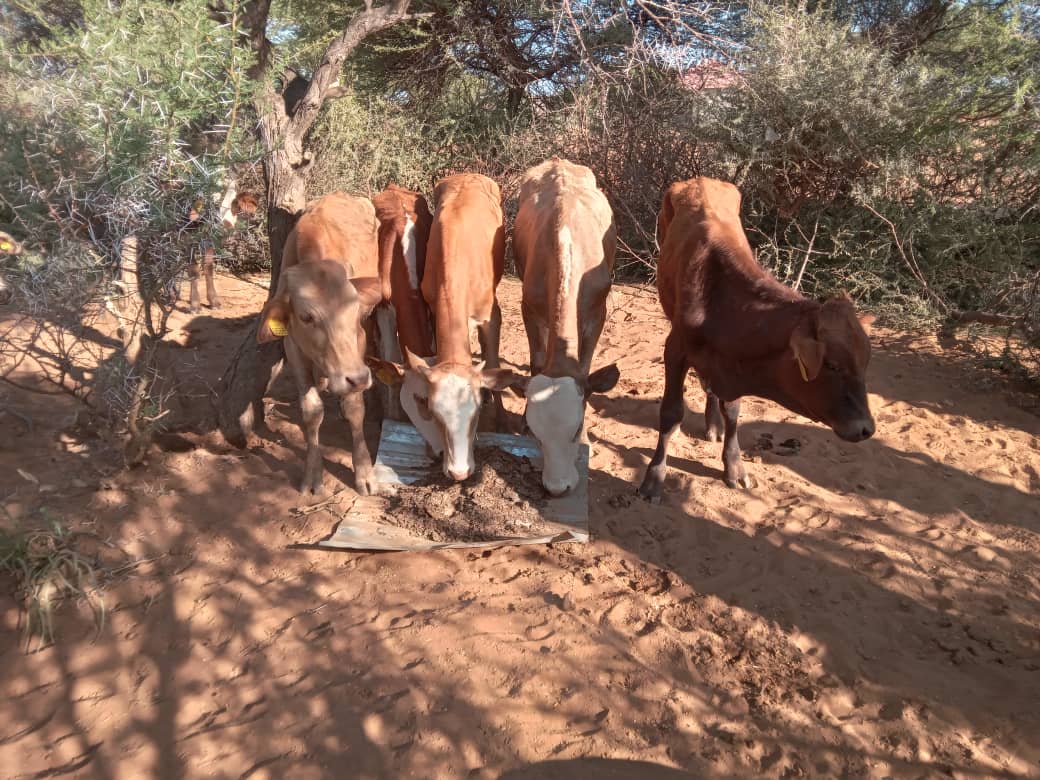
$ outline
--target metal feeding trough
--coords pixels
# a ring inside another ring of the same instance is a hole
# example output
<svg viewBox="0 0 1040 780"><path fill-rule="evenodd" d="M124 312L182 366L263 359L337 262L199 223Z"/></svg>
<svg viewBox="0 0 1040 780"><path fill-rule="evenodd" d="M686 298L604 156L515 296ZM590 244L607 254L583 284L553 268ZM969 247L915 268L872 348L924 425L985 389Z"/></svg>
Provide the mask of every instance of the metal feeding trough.
<svg viewBox="0 0 1040 780"><path fill-rule="evenodd" d="M555 541L588 541L588 475L589 449L587 444L580 447L578 465L580 479L578 487L567 496L547 499L541 512L543 519L559 528L559 533L531 537L515 536L475 542L435 542L379 520L384 511L384 499L378 496L359 498L343 516L342 520L332 537L319 543L321 547L358 550L413 551L452 548L484 548L508 545L543 544ZM382 485L408 485L433 474L440 468L439 462L429 457L424 439L412 425L385 419L382 428L377 458L374 466L376 477ZM476 447L498 447L514 455L527 457L537 469L541 469L541 452L536 440L531 437L497 433L477 433Z"/></svg>

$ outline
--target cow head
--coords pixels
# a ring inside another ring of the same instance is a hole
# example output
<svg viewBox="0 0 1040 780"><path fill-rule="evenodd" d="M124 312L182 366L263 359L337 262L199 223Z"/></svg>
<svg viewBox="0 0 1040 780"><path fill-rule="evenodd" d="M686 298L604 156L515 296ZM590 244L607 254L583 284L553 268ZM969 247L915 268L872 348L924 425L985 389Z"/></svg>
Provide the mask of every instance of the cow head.
<svg viewBox="0 0 1040 780"><path fill-rule="evenodd" d="M789 394L806 415L827 425L842 439L852 442L862 441L874 435L875 425L868 404L865 383L865 375L870 356L870 344L866 329L874 319L871 315L857 315L850 299L845 296L824 302L817 308L806 311L791 334L789 345L790 353L783 374L783 382Z"/></svg>
<svg viewBox="0 0 1040 780"><path fill-rule="evenodd" d="M249 193L240 193L237 189L236 183L232 182L227 187L221 197L219 208L219 216L222 226L226 229L231 229L235 227L240 217L248 222L257 212L259 205L255 196Z"/></svg>
<svg viewBox="0 0 1040 780"><path fill-rule="evenodd" d="M226 210L222 209L221 214L221 225L227 229L231 229L235 227L239 218L249 222L256 213L259 205L257 199L252 195L248 193L240 193L234 198Z"/></svg>
<svg viewBox="0 0 1040 780"><path fill-rule="evenodd" d="M288 268L281 275L275 295L266 303L257 335L258 342L263 343L288 335L304 357L314 365L315 374L328 379L329 390L338 395L369 388L372 376L364 361L365 341L361 321L381 299L381 284L378 278L349 278L348 268L338 261L325 260L305 263Z"/></svg>
<svg viewBox="0 0 1040 780"><path fill-rule="evenodd" d="M523 378L508 369L485 369L483 362L475 365L457 364L434 364L429 360L417 356L406 349L406 366L372 358L368 362L377 367L377 376L384 382L402 384L401 404L411 421L436 454L443 454L443 468L445 475L457 482L469 477L475 469L474 447L482 390L500 391L522 385Z"/></svg>
<svg viewBox="0 0 1040 780"><path fill-rule="evenodd" d="M542 483L547 492L554 496L564 495L576 487L579 477L577 466L581 435L583 430L585 406L591 394L607 392L615 386L620 375L615 363L591 373L585 381L570 376L551 377L541 374L533 376L527 383L525 392L527 400L525 415L528 426L540 444L543 457Z"/></svg>

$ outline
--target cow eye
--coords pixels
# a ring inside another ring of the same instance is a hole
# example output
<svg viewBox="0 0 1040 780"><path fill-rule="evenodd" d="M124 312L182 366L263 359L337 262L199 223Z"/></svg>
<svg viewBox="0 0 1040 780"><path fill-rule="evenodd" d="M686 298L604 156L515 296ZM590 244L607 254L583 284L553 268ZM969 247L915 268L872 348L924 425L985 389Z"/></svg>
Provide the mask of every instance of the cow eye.
<svg viewBox="0 0 1040 780"><path fill-rule="evenodd" d="M300 315L299 316L299 320L304 324L308 325L313 324L314 320L313 314L305 313Z"/></svg>
<svg viewBox="0 0 1040 780"><path fill-rule="evenodd" d="M433 419L433 414L429 404L428 398L413 393L413 397L419 414L423 419L428 421Z"/></svg>
<svg viewBox="0 0 1040 780"><path fill-rule="evenodd" d="M827 370L833 372L838 372L839 370L838 365L830 361L824 361L824 365Z"/></svg>

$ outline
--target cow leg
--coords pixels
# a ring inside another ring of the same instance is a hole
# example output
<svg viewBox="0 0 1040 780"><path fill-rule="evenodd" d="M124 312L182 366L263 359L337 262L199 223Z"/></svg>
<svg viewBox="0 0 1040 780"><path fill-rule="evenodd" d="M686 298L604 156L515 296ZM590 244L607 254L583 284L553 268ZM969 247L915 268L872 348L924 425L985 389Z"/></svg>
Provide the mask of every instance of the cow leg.
<svg viewBox="0 0 1040 780"><path fill-rule="evenodd" d="M547 339L546 329L542 327L537 316L530 309L528 305L522 304L522 316L529 343L530 359L530 375L534 376L542 372L546 359Z"/></svg>
<svg viewBox="0 0 1040 780"><path fill-rule="evenodd" d="M726 484L732 488L741 487L749 489L756 486L755 480L747 474L741 458L741 451L738 438L738 422L741 406L740 399L722 403L725 425L725 436L723 450L724 476Z"/></svg>
<svg viewBox="0 0 1040 780"><path fill-rule="evenodd" d="M298 389L302 420L301 425L307 445L307 451L300 491L305 494L320 495L323 491L323 475L324 469L319 440L319 433L324 414L324 405L314 380L312 367L289 337L284 342L286 357L291 369Z"/></svg>
<svg viewBox="0 0 1040 780"><path fill-rule="evenodd" d="M707 441L714 442L722 441L725 424L721 402L718 397L709 391L706 391L706 401L704 414L705 420L705 437ZM738 404L738 414L739 412L739 401Z"/></svg>
<svg viewBox="0 0 1040 780"><path fill-rule="evenodd" d="M500 335L502 319L501 310L496 299L492 306L490 318L477 326L481 353L486 368L495 369L500 367L499 353ZM483 389L482 394L490 394L494 416L492 420L484 420L491 424L491 430L500 430L504 428L505 422L505 413L500 394ZM489 406L485 402L484 409ZM481 417L486 417L482 411Z"/></svg>
<svg viewBox="0 0 1040 780"><path fill-rule="evenodd" d="M202 262L196 249L189 262L188 273L190 286L189 309L190 313L194 314L199 312L201 307L201 301L199 289L199 277L202 273Z"/></svg>
<svg viewBox="0 0 1040 780"><path fill-rule="evenodd" d="M205 277L207 296L208 303L211 309L219 309L222 305L221 301L216 291L214 279L215 259L214 247L207 245L204 253L203 262L203 270Z"/></svg>
<svg viewBox="0 0 1040 780"><path fill-rule="evenodd" d="M377 484L374 473L371 455L364 432L365 412L365 399L362 390L341 396L340 401L341 410L349 425L352 441L352 462L355 475L355 491L361 495L370 495L377 492Z"/></svg>
<svg viewBox="0 0 1040 780"><path fill-rule="evenodd" d="M401 364L403 360L397 334L398 330L395 309L391 303L384 301L375 310L373 314L377 330L375 343L377 347L377 356L384 360ZM381 382L377 385L384 418L400 421L408 421L400 402L400 385L388 385Z"/></svg>
<svg viewBox="0 0 1040 780"><path fill-rule="evenodd" d="M591 370L592 363L597 345L606 321L606 300L601 304L588 313L588 319L579 335L579 366L584 375L588 376ZM580 434L580 443L591 445L585 423L586 418L583 414L582 426Z"/></svg>
<svg viewBox="0 0 1040 780"><path fill-rule="evenodd" d="M488 368L494 369L499 368L499 348L502 317L499 305L495 300L492 308L490 318L486 321L478 325L478 337L482 356Z"/></svg>
<svg viewBox="0 0 1040 780"><path fill-rule="evenodd" d="M666 340L664 353L665 373L665 386L660 408L659 435L657 446L639 491L642 496L653 503L660 502L663 484L667 469L667 450L670 439L682 421L685 409L683 394L685 379L688 368L685 351L679 331L673 327Z"/></svg>

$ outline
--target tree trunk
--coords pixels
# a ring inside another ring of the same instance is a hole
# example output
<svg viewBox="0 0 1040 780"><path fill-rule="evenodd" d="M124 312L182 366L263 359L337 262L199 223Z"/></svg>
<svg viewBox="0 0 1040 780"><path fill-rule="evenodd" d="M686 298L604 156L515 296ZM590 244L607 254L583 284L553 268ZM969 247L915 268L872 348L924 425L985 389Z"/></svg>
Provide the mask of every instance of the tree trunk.
<svg viewBox="0 0 1040 780"><path fill-rule="evenodd" d="M259 320L250 326L235 352L228 369L222 377L219 384L218 425L225 439L234 446L245 448L256 423L263 420L263 398L277 374L285 355L281 340L258 345L256 336ZM286 240L299 216L279 207L271 205L269 200L268 219L268 233L271 250L271 280L268 299L275 293L280 276L282 254Z"/></svg>

